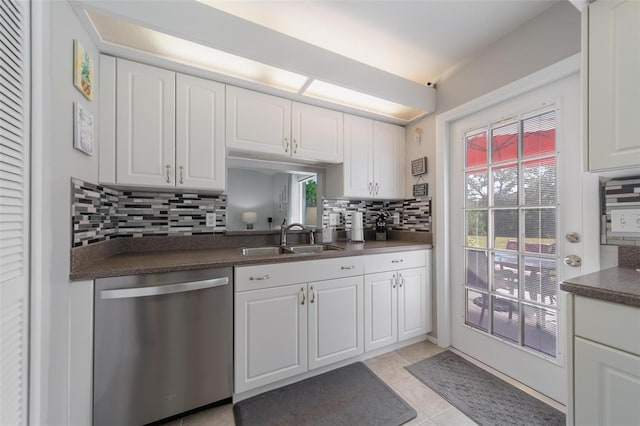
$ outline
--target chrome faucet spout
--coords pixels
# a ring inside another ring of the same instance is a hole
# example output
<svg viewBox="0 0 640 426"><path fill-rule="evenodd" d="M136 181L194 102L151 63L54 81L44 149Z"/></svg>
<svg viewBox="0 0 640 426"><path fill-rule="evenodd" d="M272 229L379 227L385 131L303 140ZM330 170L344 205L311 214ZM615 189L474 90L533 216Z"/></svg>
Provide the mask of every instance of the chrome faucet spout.
<svg viewBox="0 0 640 426"><path fill-rule="evenodd" d="M290 229L294 227L298 227L302 230L306 230L307 229L304 224L297 223L293 223L289 225L281 228L280 241L280 245L282 246L286 246L287 244L287 234ZM313 244L313 241L310 243Z"/></svg>

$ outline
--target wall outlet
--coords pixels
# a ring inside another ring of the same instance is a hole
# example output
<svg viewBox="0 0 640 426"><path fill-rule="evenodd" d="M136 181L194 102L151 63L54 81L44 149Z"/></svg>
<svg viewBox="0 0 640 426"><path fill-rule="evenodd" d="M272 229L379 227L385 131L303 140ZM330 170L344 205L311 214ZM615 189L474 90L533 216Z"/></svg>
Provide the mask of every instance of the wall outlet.
<svg viewBox="0 0 640 426"><path fill-rule="evenodd" d="M216 224L216 213L206 213L206 227L211 227L215 228Z"/></svg>
<svg viewBox="0 0 640 426"><path fill-rule="evenodd" d="M329 216L329 226L338 226L339 224L339 214L337 213L330 213Z"/></svg>
<svg viewBox="0 0 640 426"><path fill-rule="evenodd" d="M393 214L392 212L392 217L393 225L400 225L400 213L398 212L394 212Z"/></svg>

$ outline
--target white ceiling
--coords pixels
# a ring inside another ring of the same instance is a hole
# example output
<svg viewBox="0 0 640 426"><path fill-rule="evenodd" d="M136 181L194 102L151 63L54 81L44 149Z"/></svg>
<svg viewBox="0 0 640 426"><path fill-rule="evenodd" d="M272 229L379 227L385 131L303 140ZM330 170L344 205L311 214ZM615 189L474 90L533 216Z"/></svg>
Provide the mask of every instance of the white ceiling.
<svg viewBox="0 0 640 426"><path fill-rule="evenodd" d="M554 4L559 0L445 0L399 1L313 1L305 0L283 1L236 1L198 0L203 3L260 25L419 83L434 82L440 77L479 53L489 45Z"/></svg>

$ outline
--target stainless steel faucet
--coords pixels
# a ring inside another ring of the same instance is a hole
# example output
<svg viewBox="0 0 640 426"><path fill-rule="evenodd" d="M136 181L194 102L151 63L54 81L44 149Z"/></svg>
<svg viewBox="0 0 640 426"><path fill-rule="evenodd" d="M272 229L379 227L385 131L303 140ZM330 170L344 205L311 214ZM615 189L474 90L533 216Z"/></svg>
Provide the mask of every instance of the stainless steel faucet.
<svg viewBox="0 0 640 426"><path fill-rule="evenodd" d="M281 228L280 243L281 246L287 246L287 234L290 229L294 227L298 227L303 230L308 230L310 237L310 244L315 244L315 238L313 229L308 229L305 225L298 223L294 223L287 226Z"/></svg>

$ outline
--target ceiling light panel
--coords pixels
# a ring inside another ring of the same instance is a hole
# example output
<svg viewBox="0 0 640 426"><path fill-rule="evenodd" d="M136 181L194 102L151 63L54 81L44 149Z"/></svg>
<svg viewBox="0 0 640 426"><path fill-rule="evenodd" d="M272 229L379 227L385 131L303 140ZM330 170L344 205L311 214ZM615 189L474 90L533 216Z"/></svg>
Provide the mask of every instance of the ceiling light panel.
<svg viewBox="0 0 640 426"><path fill-rule="evenodd" d="M93 12L87 12L97 31L103 41L114 44L138 50L167 59L232 77L261 84L291 92L296 93L306 84L308 77L205 46L109 16Z"/></svg>
<svg viewBox="0 0 640 426"><path fill-rule="evenodd" d="M348 89L319 80L314 80L304 92L303 95L320 100L331 102L373 113L407 121L410 121L426 113L421 110L396 103L356 91Z"/></svg>

